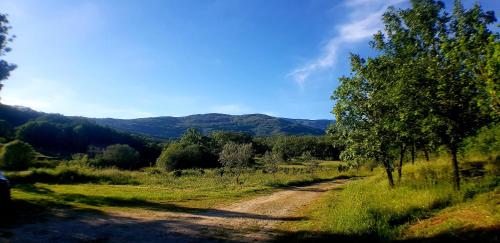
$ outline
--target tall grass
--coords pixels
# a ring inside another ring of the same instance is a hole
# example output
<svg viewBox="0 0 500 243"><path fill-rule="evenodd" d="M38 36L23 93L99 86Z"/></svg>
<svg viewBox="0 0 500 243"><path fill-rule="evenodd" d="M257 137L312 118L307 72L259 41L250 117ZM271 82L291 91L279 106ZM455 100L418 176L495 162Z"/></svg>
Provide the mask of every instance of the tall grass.
<svg viewBox="0 0 500 243"><path fill-rule="evenodd" d="M392 189L388 187L386 178L383 171L377 169L374 176L349 183L341 192L331 192L308 214L312 218L308 224L285 226L303 232L318 231L333 235L355 236L363 238L378 240L388 240L393 239L400 235L408 225L420 219L427 218L440 209L469 200L482 193L494 190L500 186L500 178L485 168L492 164L483 165L479 168L466 163L462 166L467 169L461 172L469 177L464 177L462 190L458 192L454 191L451 182L450 167L447 158L442 158L431 162L419 161L414 164L408 164L403 167L403 179ZM466 170L477 170L475 174Z"/></svg>

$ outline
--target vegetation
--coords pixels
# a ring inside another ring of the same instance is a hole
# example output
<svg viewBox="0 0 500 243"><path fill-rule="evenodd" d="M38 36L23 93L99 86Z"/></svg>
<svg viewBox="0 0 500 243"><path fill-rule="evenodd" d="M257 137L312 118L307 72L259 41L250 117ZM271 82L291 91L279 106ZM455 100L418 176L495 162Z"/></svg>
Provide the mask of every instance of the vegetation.
<svg viewBox="0 0 500 243"><path fill-rule="evenodd" d="M95 119L96 123L102 125L111 127L121 131L141 134L162 139L174 139L179 137L190 128L195 128L202 132L205 136L218 131L241 132L255 136L294 135L323 135L326 128L332 121L330 120L312 120L290 119L269 116L261 114L251 114L238 116L223 114L202 114L183 117L164 117L144 118L128 120L124 119Z"/></svg>
<svg viewBox="0 0 500 243"><path fill-rule="evenodd" d="M9 32L11 28L6 14L0 14L0 59L0 73L0 82L7 79L10 75L10 72L14 70L17 66L14 64L9 63L2 58L7 54L7 53L11 51L11 47L8 47L9 42L12 42L15 36L10 36ZM3 86L3 84L0 84L0 91Z"/></svg>
<svg viewBox="0 0 500 243"><path fill-rule="evenodd" d="M33 148L28 144L24 142L17 140L8 143L3 146L0 151L0 168L6 170L23 170L28 169L35 157L35 152Z"/></svg>
<svg viewBox="0 0 500 243"><path fill-rule="evenodd" d="M232 116L219 114L197 115L180 118L166 117L129 120L105 119L92 119L40 113L31 110L0 105L0 167L13 183L14 213L24 212L26 203L42 211L48 208L70 208L106 211L121 210L193 211L208 209L282 187L345 178L352 180L343 187L328 191L325 197L302 211L302 220L291 220L282 225L284 240L361 240L376 241L440 239L444 235L458 235L463 239L498 240L499 215L500 157L499 99L498 94L500 36L487 28L496 21L494 13L483 11L478 4L467 10L456 0L452 13L446 13L443 2L432 0L412 0L409 9L389 8L382 18L385 30L374 35L371 45L378 55L366 59L354 53L351 57L352 74L340 79L340 85L332 95L336 120L323 136L323 127L331 121L296 120L257 115ZM9 28L6 15L0 15L0 58L8 52ZM0 81L5 80L16 66L0 59ZM117 131L110 127L137 134L153 135L146 137ZM475 213L488 218L481 221ZM397 181L392 177L397 169Z"/></svg>
<svg viewBox="0 0 500 243"><path fill-rule="evenodd" d="M235 175L237 184L239 184L239 178L242 173L245 169L251 165L253 158L253 151L251 143L245 144L238 144L233 142L229 142L224 145L219 157L219 160L225 170Z"/></svg>
<svg viewBox="0 0 500 243"><path fill-rule="evenodd" d="M124 144L114 144L116 145L111 145L106 148L99 159L99 165L104 166L114 166L125 169L130 169L137 168L139 160L139 153L134 149L128 145Z"/></svg>
<svg viewBox="0 0 500 243"><path fill-rule="evenodd" d="M11 172L5 173L14 185L12 196L15 202L20 203L26 201L33 203L38 207L62 207L70 205L74 207L83 209L88 208L106 211L111 210L124 210L151 209L173 211L199 210L212 207L249 197L278 188L294 185L298 185L352 174L352 172L339 173L336 169L337 162L327 162L330 166L322 166L313 179L303 166L292 169L282 167L273 175L256 170L243 170L240 176L240 183L234 183L232 175L226 173L221 177L216 169L205 169L202 173L199 169L184 170L181 176L176 176L171 173L160 171L153 168L149 168L142 171L128 171L111 168L101 169L83 166L77 160L69 163L62 163L55 168L31 169L27 171Z"/></svg>
<svg viewBox="0 0 500 243"><path fill-rule="evenodd" d="M390 186L394 187L392 172L394 167L393 163L399 153L400 161L398 170L400 177L405 147L410 147L414 158L414 149L417 145L425 149L439 145L445 146L451 155L451 161L453 173L453 183L456 190L460 190L460 174L457 154L466 138L473 135L483 127L498 119L497 109L491 101L497 99L495 92L489 92L491 79L498 79L498 69L488 70L496 58L491 52L499 43L499 36L488 29L488 25L495 21L493 12L484 12L477 3L472 9L464 10L460 1L456 1L452 14L446 13L443 3L438 1L412 1L412 8L397 10L391 7L384 15L385 34L380 31L373 38L372 47L381 54L366 60L357 55L351 56L352 76L341 78L339 87L332 97L336 102L334 110L337 119L336 125L329 131L335 136L337 143L346 147L341 154L341 158L356 165L370 161L378 162L384 166Z"/></svg>
<svg viewBox="0 0 500 243"><path fill-rule="evenodd" d="M377 170L373 176L347 184L341 191L332 191L318 203L309 207L303 214L308 220L285 224L282 229L294 232L287 236L303 240L338 239L356 239L362 241L412 240L433 237L437 237L441 234L449 234L460 233L465 238L476 239L482 231L488 233L485 228L476 227L477 233L471 230L467 222L476 218L469 219L458 216L463 227L454 223L447 218L441 221L433 218L444 218L443 214L471 207L485 208L481 211L490 216L488 224L491 230L498 226L500 219L500 212L495 204L499 203L498 190L500 181L498 175L492 167L499 167L498 163L492 162L479 162L469 161L463 166L468 169L462 173L467 176L463 184L463 190L456 192L448 181L453 175L448 169L447 157L428 162L421 159L414 164L406 164L404 169L407 175L398 185L391 189L385 185L384 178L385 171ZM484 240L491 240L493 236L486 234ZM481 177L471 176L475 173L483 173ZM312 234L307 232L321 232L321 234ZM423 225L430 221L436 223Z"/></svg>
<svg viewBox="0 0 500 243"><path fill-rule="evenodd" d="M169 145L161 154L156 163L159 168L164 169L170 171L181 169L185 169L195 167L201 167L203 162L202 157L203 157L201 147L198 145L193 144L189 145L185 145L177 143L174 143Z"/></svg>

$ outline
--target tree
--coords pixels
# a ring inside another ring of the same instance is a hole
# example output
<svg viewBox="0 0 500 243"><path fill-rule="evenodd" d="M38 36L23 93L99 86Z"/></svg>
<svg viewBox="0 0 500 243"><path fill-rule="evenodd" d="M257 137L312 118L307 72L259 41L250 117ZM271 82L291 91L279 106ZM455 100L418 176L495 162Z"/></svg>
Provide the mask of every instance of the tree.
<svg viewBox="0 0 500 243"><path fill-rule="evenodd" d="M119 168L126 169L132 169L138 167L139 157L139 153L134 149L128 145L124 144L117 144L109 146L104 150L100 159L103 162L99 163L104 166L115 166Z"/></svg>
<svg viewBox="0 0 500 243"><path fill-rule="evenodd" d="M194 128L190 128L186 130L186 131L182 136L180 140L180 143L185 144L191 144L204 145L205 143L206 138L196 129Z"/></svg>
<svg viewBox="0 0 500 243"><path fill-rule="evenodd" d="M8 47L8 43L13 41L14 36L9 36L9 32L11 28L6 14L0 14L0 82L7 79L10 75L10 72L14 70L17 66L14 64L9 63L3 58L7 53L11 51L11 47ZM4 85L0 83L0 91L3 86Z"/></svg>
<svg viewBox="0 0 500 243"><path fill-rule="evenodd" d="M4 145L0 152L0 168L7 170L23 170L27 169L35 158L35 152L33 148L28 144L19 140L15 140Z"/></svg>
<svg viewBox="0 0 500 243"><path fill-rule="evenodd" d="M10 138L13 135L14 131L13 126L12 128L11 124L6 121L2 119L0 119L0 137L6 138Z"/></svg>
<svg viewBox="0 0 500 243"><path fill-rule="evenodd" d="M372 45L380 54L376 57L365 60L355 55L351 60L353 76L341 78L341 85L334 94L333 98L338 101L335 107L338 125L335 131L343 137L347 146L343 157L359 161L362 157L388 160L394 150L400 150L400 163L398 171L401 175L401 166L405 148L409 146L414 159L414 147L418 145L425 148L437 143L444 145L450 150L455 189L460 190L460 179L457 152L465 138L472 135L485 125L498 119L495 110L495 106L499 75L497 62L498 34L493 34L487 27L496 20L492 12L484 12L477 3L471 10L464 10L460 1L456 1L454 10L451 16L446 13L443 2L431 0L413 0L411 9L396 10L391 7L384 15L385 33L380 32L375 35ZM385 166L390 181L390 166Z"/></svg>
<svg viewBox="0 0 500 243"><path fill-rule="evenodd" d="M195 144L185 145L178 143L172 143L165 148L157 159L156 164L159 168L171 171L196 167L202 167L203 157L203 152L201 146Z"/></svg>
<svg viewBox="0 0 500 243"><path fill-rule="evenodd" d="M251 144L238 144L233 142L229 142L224 145L223 149L220 154L219 159L224 169L232 173L236 176L236 181L239 185L239 178L244 169L249 166L252 161L253 157L253 152Z"/></svg>
<svg viewBox="0 0 500 243"><path fill-rule="evenodd" d="M263 161L267 172L272 173L274 177L275 175L279 169L279 164L281 161L281 157L277 152L271 151L266 151L262 157L262 161Z"/></svg>
<svg viewBox="0 0 500 243"><path fill-rule="evenodd" d="M489 46L492 41L498 43L498 35L494 35L488 28L488 25L496 21L493 12L484 12L477 3L472 9L464 10L461 2L457 0L450 20L448 32L441 37L442 41L440 48L440 59L435 72L431 74L437 81L437 91L433 104L436 109L432 116L439 120L437 134L451 153L454 179L454 186L456 190L460 190L460 176L457 153L461 146L464 139L474 134L482 127L492 121L493 110L495 106L493 102L489 105L481 105L489 100L494 101L489 95L488 89L490 81L489 77L493 78L497 84L500 77L498 73L485 76L481 75L489 62L490 58L499 59L488 54Z"/></svg>
<svg viewBox="0 0 500 243"><path fill-rule="evenodd" d="M352 165L356 165L372 160L380 163L384 166L390 187L394 187L394 183L392 175L392 162L394 158L391 152L397 137L394 125L395 121L396 107L392 101L395 97L394 92L394 79L392 74L394 70L394 66L390 59L383 57L371 58L367 61L356 55L351 55L352 77L340 77L340 85L334 93L332 97L336 102L334 109L334 113L336 117L336 122L333 129L337 142L343 145L345 149L340 154L341 159L346 161Z"/></svg>

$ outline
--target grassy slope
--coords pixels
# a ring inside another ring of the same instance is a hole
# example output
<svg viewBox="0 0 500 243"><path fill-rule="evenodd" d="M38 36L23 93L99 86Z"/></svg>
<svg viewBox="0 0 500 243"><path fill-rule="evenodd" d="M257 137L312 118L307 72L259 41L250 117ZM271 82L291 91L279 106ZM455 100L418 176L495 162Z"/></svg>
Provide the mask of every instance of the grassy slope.
<svg viewBox="0 0 500 243"><path fill-rule="evenodd" d="M284 234L283 240L350 240L356 239L366 241L407 240L417 240L459 235L463 238L472 237L481 229L485 232L484 241L491 241L495 239L490 231L498 230L500 225L500 213L498 209L499 199L499 178L497 174L477 168L477 164L464 164L463 168L470 168L463 172L471 176L464 179L463 191L459 192L454 192L451 186L446 161L433 161L404 166L404 179L393 189L389 189L382 171L378 171L374 176L348 184L342 190L329 192L322 200L300 212L307 220L282 224L281 229Z"/></svg>

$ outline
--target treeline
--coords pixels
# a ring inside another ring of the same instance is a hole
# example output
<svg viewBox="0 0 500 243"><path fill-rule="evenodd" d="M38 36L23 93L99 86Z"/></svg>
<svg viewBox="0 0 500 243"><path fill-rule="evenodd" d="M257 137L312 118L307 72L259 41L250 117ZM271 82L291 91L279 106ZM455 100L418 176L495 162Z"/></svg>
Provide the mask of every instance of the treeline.
<svg viewBox="0 0 500 243"><path fill-rule="evenodd" d="M336 116L336 124L329 129L337 144L345 148L341 154L341 158L355 166L372 161L380 163L385 169L390 186L394 186L392 171L396 168L401 179L403 158L408 151L434 151L439 147L445 147L450 154L455 189L460 190L460 171L457 154L464 145L464 140L474 135L486 125L493 131L498 127L499 115L500 46L498 33L493 33L488 27L496 21L493 11L483 11L477 2L471 9L464 9L460 0L456 1L452 13L446 13L443 2L431 0L412 0L410 9L401 9L389 8L382 18L385 29L374 35L371 46L379 55L365 59L353 54L351 58L352 74L348 76L340 78L340 85L331 98L336 101L334 112Z"/></svg>
<svg viewBox="0 0 500 243"><path fill-rule="evenodd" d="M171 171L192 168L209 168L220 167L223 163L220 158L223 153L224 146L230 143L235 145L235 151L239 151L239 145L245 145L249 148L251 158L245 166L251 166L255 157L262 157L265 153L274 154L272 158L280 162L289 162L294 160L313 159L338 159L339 150L333 146L331 139L325 136L289 136L255 137L243 132L232 132L218 131L205 135L195 129L188 129L179 139L170 141L160 141L117 131L111 128L101 126L88 119L51 114L38 115L29 111L21 111L4 106L2 117L9 120L0 120L0 140L4 143L3 150L6 154L5 159L0 158L3 169L12 170L21 170L29 167L37 152L61 160L78 160L89 166L96 167L108 167L112 166L124 169L136 169L148 166L156 165L160 168ZM27 155L22 158L21 154Z"/></svg>
<svg viewBox="0 0 500 243"><path fill-rule="evenodd" d="M106 147L115 144L125 144L137 151L138 153L137 163L135 163L134 168L147 166L158 157L161 151L161 146L155 141L142 137L119 132L110 128L100 126L92 122L82 118L70 118L59 115L46 115L30 120L19 126L15 127L5 120L0 120L0 135L4 142L16 139L23 141L31 145L36 150L44 154L61 158L70 158L72 154L79 153L93 153L93 157L96 153L103 153Z"/></svg>
<svg viewBox="0 0 500 243"><path fill-rule="evenodd" d="M309 159L338 159L340 151L333 144L329 137L323 136L284 136L262 137L253 137L247 133L239 132L231 132L221 131L213 132L207 136L192 128L187 130L179 140L166 144L157 162L160 167L169 170L174 170L190 168L197 168L218 167L222 166L221 155L231 155L225 157L231 157L234 153L227 150L238 152L240 148L246 150L251 149L251 159L248 161L247 166L251 165L255 157L261 157L268 153L274 154L274 158L280 162L289 162L293 160L299 160L305 156Z"/></svg>

